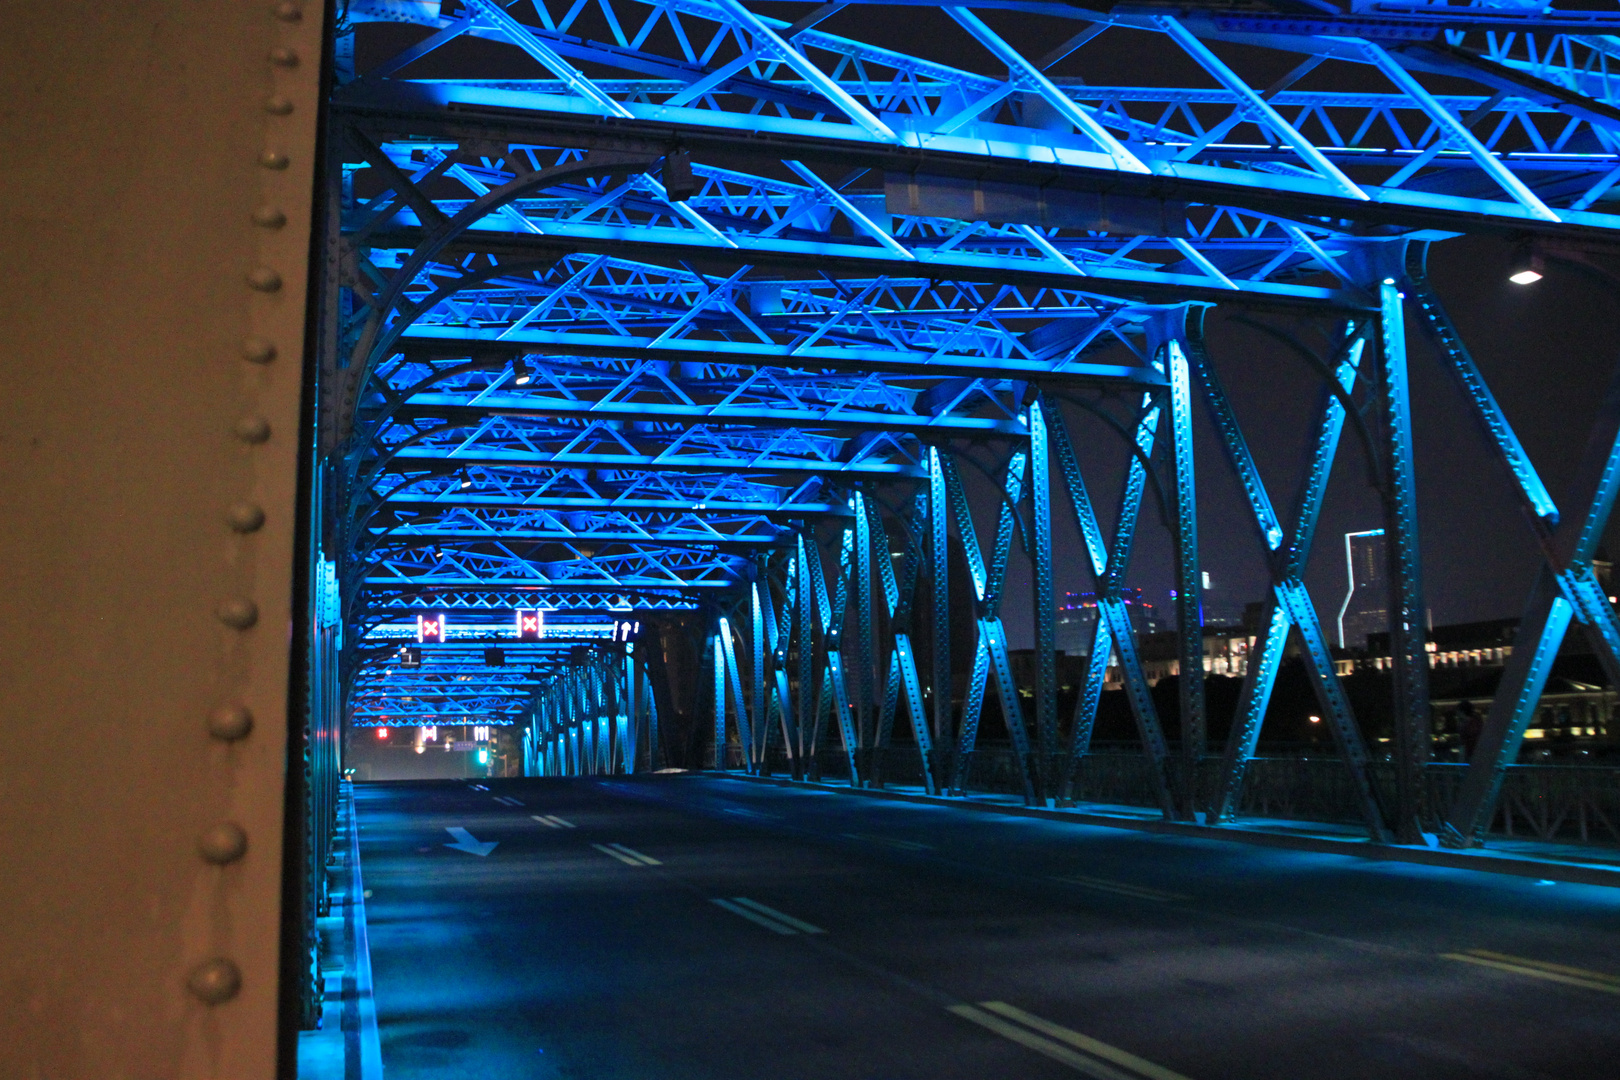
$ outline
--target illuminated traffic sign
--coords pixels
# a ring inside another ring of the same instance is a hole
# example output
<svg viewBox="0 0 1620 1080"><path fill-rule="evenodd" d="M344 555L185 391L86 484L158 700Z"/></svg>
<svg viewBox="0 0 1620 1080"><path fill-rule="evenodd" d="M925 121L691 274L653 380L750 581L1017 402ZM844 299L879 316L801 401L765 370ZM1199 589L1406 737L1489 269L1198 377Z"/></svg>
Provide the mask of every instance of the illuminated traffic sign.
<svg viewBox="0 0 1620 1080"><path fill-rule="evenodd" d="M417 634L418 642L425 643L443 643L447 638L447 615L441 612L433 614L417 615Z"/></svg>
<svg viewBox="0 0 1620 1080"><path fill-rule="evenodd" d="M539 609L516 609L517 639L524 641L538 641L542 639L544 634L544 619L543 612Z"/></svg>
<svg viewBox="0 0 1620 1080"><path fill-rule="evenodd" d="M640 621L619 620L614 623L613 634L613 640L619 642L627 642L639 639L642 625Z"/></svg>

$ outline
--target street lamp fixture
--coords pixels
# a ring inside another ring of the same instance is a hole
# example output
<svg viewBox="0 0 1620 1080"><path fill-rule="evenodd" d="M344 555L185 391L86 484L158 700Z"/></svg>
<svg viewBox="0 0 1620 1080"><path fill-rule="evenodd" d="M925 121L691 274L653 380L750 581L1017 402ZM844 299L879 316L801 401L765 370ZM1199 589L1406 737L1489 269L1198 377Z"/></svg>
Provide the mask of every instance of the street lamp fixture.
<svg viewBox="0 0 1620 1080"><path fill-rule="evenodd" d="M1544 275L1544 263L1541 254L1528 244L1524 244L1516 251L1510 266L1509 280L1516 285L1529 285L1541 280Z"/></svg>

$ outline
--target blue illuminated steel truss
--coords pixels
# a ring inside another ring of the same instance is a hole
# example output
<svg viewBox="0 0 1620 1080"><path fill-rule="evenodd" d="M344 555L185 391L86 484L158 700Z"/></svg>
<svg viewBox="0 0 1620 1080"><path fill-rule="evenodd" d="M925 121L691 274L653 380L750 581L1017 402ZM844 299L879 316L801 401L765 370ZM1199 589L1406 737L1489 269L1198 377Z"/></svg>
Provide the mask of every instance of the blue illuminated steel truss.
<svg viewBox="0 0 1620 1080"><path fill-rule="evenodd" d="M1561 11L1530 3L1121 4L1096 10L1042 0L993 0L970 7L806 2L790 22L735 0L348 0L337 32L318 378L320 555L335 564L332 602L346 628L336 659L352 723L419 723L450 715L524 724L526 769L551 775L656 767L663 628L698 619L715 766L813 773L837 745L854 783L882 784L897 720L929 791L960 791L972 767L988 695L1027 800L1070 800L1111 672L1124 688L1165 815L1231 817L1288 636L1296 635L1371 834L1411 842L1431 826L1459 845L1478 839L1563 631L1573 617L1593 629L1620 675L1620 627L1589 566L1614 496L1620 407L1607 413L1578 515L1561 519L1422 272L1427 243L1476 231L1578 245L1620 228L1613 201L1620 174L1620 11ZM1455 807L1427 812L1419 791L1430 742L1405 325L1429 332L1522 494L1548 561L1503 690ZM1365 444L1387 507L1396 696L1393 795L1381 790L1302 577L1337 444L1348 421ZM1202 340L1204 312L1214 305L1290 314L1334 327L1309 470L1290 517L1276 512ZM1206 758L1193 419L1206 407L1254 515L1274 585L1224 761ZM1144 503L1171 528L1176 564L1179 715L1166 718L1148 686L1124 597ZM1055 595L1087 575L1100 610L1074 715L1061 718L1052 656ZM1029 557L1035 593L1033 687L1017 684L1001 609L1013 551ZM513 608L542 608L555 627L646 620L647 644L569 631L486 664ZM400 666L401 628L435 610L483 629ZM1117 436L1118 486L1087 487L1095 447L1069 435L1077 418ZM1088 558L1080 574L1052 564L1053 526L1076 528ZM877 42L922 17L933 20L905 52ZM971 627L971 656L951 655L953 620ZM1140 76L1129 85L1086 77L1096 65ZM969 595L950 595L955 560L966 566ZM1116 500L1111 518L1096 513L1094 489ZM1209 806L1197 777L1217 769Z"/></svg>

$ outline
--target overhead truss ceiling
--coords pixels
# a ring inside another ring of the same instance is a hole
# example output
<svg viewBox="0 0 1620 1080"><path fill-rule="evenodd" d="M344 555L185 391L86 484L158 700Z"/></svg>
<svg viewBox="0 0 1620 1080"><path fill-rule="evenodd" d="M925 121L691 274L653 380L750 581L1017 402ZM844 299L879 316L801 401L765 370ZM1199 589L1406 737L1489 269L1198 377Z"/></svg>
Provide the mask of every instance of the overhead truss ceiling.
<svg viewBox="0 0 1620 1080"><path fill-rule="evenodd" d="M913 497L942 492L941 470L969 446L1028 458L1036 400L1091 410L1134 446L1133 483L1173 502L1177 482L1154 464L1172 445L1143 426L1178 393L1164 322L1215 304L1312 316L1363 335L1389 309L1383 283L1405 277L1399 244L1481 231L1548 244L1609 245L1620 169L1620 11L1556 11L1536 4L1121 4L1101 9L1037 0L958 5L747 3L742 0L348 0L337 39L320 399L323 498L333 525L323 540L349 637L344 678L366 715L425 715L450 704L514 718L548 682L562 649L526 666L489 669L473 649L452 650L409 676L390 666L395 633L423 611L476 612L496 630L515 606L595 617L741 617L810 582L803 558L836 560L838 543L877 514L877 545L908 566L923 555ZM1122 588L1129 531L1111 572L1101 534L1088 537L1099 578ZM928 26L897 52L894 29L914 18Z"/></svg>

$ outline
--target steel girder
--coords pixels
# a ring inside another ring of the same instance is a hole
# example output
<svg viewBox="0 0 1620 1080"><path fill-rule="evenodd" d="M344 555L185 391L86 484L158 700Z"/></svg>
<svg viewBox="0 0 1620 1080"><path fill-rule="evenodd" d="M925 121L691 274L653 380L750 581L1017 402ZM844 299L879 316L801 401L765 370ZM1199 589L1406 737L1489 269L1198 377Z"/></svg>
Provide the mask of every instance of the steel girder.
<svg viewBox="0 0 1620 1080"><path fill-rule="evenodd" d="M1175 10L1122 6L1106 13L1014 0L945 11L1004 74L984 75L938 56L904 54L860 41L859 16L881 5L853 5L841 19L825 13L802 26L758 15L732 0L666 0L605 6L606 19L578 6L523 22L481 0L459 21L424 5L405 18L440 29L433 42L469 34L515 45L536 59L539 79L403 79L400 64L385 64L341 89L338 100L358 110L473 113L498 110L512 126L528 115L548 114L616 133L675 128L699 154L732 138L796 160L806 145L831 144L853 160L912 171L920 164L946 170L963 158L1013 170L1030 168L1115 191L1292 209L1293 213L1470 227L1480 222L1613 228L1615 218L1589 209L1612 181L1611 135L1616 123L1607 35L1620 21L1614 14L1516 9L1503 19L1482 8L1427 5L1404 12L1280 14L1207 5ZM1105 46L1140 49L1147 34L1204 69L1219 89L1084 85L1067 72L1084 71L1085 47L1106 33ZM1257 45L1304 61L1261 91L1211 49L1211 41ZM1014 9L1048 24L1039 47L1063 42L1042 57L1023 53L996 30L994 9ZM1414 73L1452 75L1488 92L1450 101L1425 88ZM1311 83L1338 72L1340 90L1298 91L1296 84L1325 59L1338 60ZM402 18L400 4L351 4L350 18ZM837 206L838 188L805 181L820 206Z"/></svg>
<svg viewBox="0 0 1620 1080"><path fill-rule="evenodd" d="M704 612L718 767L733 731L746 768L815 775L835 726L853 783L881 784L902 707L928 789L962 789L992 680L1026 799L1070 798L1115 657L1164 813L1192 816L1204 754L1202 629L1190 399L1202 391L1273 562L1274 592L1211 813L1230 816L1288 632L1296 629L1374 835L1413 839L1428 736L1403 316L1421 313L1533 510L1550 566L1528 621L1544 641L1487 740L1499 774L1568 616L1579 618L1620 657L1620 629L1590 577L1587 548L1613 497L1599 468L1578 542L1565 527L1434 297L1398 256L1415 229L1599 237L1620 224L1607 208L1620 170L1620 115L1610 87L1620 15L1521 8L1380 4L1377 12L1281 13L1207 5L1092 11L1022 0L940 9L962 38L900 52L863 41L862 19L883 4L826 5L789 24L733 0L606 0L597 6L351 0L347 23L411 21L427 35L400 54L357 73L350 39L339 37L318 415L338 590L353 715L429 694L527 723L526 761L540 773L635 768L641 734L656 731L655 660L598 643L514 681L472 663L412 695L378 696L379 634L401 612L543 610L605 617ZM1371 406L1398 584L1396 806L1377 805L1363 745L1300 576L1341 428L1355 399ZM1290 532L1278 520L1203 348L1198 320L1215 303L1379 326L1375 361L1361 365L1362 328L1330 366L1317 442ZM1159 498L1175 538L1181 754L1173 763L1123 598L1143 498ZM1051 564L1053 474L1068 495L1100 599L1090 667L1066 733L1056 712L1051 610L1064 568ZM1130 415L1112 418L1129 451L1111 536L1103 535L1063 413L1092 388L1126 395ZM1001 599L1015 538L1031 561L1035 591L1034 744L1008 654ZM1085 83L1089 46L1174 52L1208 76L1205 88ZM514 46L535 63L532 78L486 78L475 46L431 79L410 66L460 37ZM952 697L951 532L968 567L975 645L961 702ZM956 464L990 455L999 500L991 545L982 548ZM1479 763L1451 815L1457 837L1476 836L1495 792ZM1288 74L1256 78L1231 42L1284 55ZM1009 10L1043 28L1039 57L1013 41Z"/></svg>

